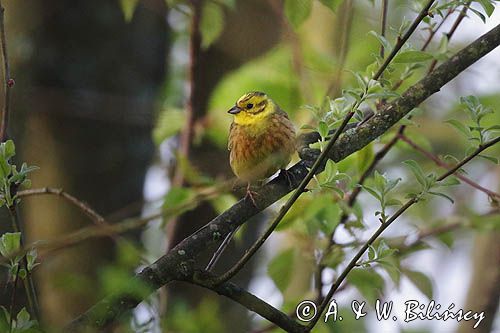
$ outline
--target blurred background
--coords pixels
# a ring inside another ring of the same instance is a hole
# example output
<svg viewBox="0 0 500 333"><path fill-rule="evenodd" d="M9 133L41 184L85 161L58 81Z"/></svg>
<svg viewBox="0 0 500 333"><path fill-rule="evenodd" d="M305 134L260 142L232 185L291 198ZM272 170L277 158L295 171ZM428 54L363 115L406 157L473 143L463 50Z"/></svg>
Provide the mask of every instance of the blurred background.
<svg viewBox="0 0 500 333"><path fill-rule="evenodd" d="M187 204L182 209L119 236L90 239L40 254L40 263L34 273L43 324L54 329L61 327L107 294L126 288L126 279L233 204L243 192L219 185L234 178L228 164L227 135L231 118L226 112L243 93L256 90L264 91L288 112L295 124L316 126L326 97L339 98L343 89L356 86L356 78L347 71L364 71L381 47L369 30L380 32L381 1L356 0L314 1L242 0L194 1L136 0L4 1L9 58L14 80L10 137L16 141L18 159L41 168L31 175L33 189L47 186L61 188L90 205L113 224L135 217L150 217L176 205ZM335 296L340 305L348 308L353 299L372 301L377 298L395 301L395 311L403 318L404 302L413 298L425 304L430 298L443 305L488 312L486 331L500 332L498 305L500 290L500 245L498 199L463 183L446 191L455 203L434 197L413 207L383 235L388 244L404 248L417 240L419 245L395 254L400 275L397 279L381 267L373 267L369 276L356 276ZM323 190L304 195L263 249L234 281L289 314L302 299L313 299L315 265L326 238L322 223L333 224L340 218L339 197ZM267 327L268 323L243 308L211 292L177 282L143 302L123 324L112 328L117 332L248 332ZM500 124L500 48L466 71L420 107L405 135L433 154L463 157L471 144L444 121L453 118L464 122L466 117L458 97L474 94L495 111L485 121L489 124ZM38 196L23 199L20 210L28 242L55 240L92 223L85 215L56 196ZM318 325L317 332L470 332L470 323L452 321L378 322L372 314L363 319ZM429 45L427 51L448 56L500 23L499 10L483 20L471 11L445 46L442 37L452 29L462 7L458 2ZM375 213L378 203L363 192L358 201L362 225L354 229L339 227L334 239L339 246L339 261L323 272L324 291L357 248L349 245L367 239L379 223ZM398 195L402 198L416 181L401 162L413 158L427 171L442 171L433 161L401 141L376 168L390 178L402 178ZM274 212L272 208L241 229L215 270L229 268L253 241ZM389 1L387 39L393 42L403 21L413 19L425 1ZM478 159L466 166L467 177L493 192L500 192L500 168L486 159ZM356 181L366 161L392 137L389 133L337 166ZM428 22L423 23L408 43L418 50L443 18L437 14ZM430 62L422 64L398 89L399 93L426 74ZM9 230L8 214L1 212L1 232ZM386 77L395 80L406 69L402 64ZM192 200L197 194L209 189L208 200ZM492 147L486 155L499 157L500 147ZM474 1L471 8L484 13L480 1ZM4 291L1 304L8 304L9 293Z"/></svg>

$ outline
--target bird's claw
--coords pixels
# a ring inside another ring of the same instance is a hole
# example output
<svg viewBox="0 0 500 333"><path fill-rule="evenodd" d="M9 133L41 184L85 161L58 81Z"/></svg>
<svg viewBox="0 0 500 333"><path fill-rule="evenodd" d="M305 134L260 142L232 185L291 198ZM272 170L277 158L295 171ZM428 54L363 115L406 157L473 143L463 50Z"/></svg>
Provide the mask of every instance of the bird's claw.
<svg viewBox="0 0 500 333"><path fill-rule="evenodd" d="M255 207L258 208L254 197L255 196L260 195L256 192L251 190L250 185L249 183L246 190L246 194L244 198L246 200L248 198L249 198Z"/></svg>
<svg viewBox="0 0 500 333"><path fill-rule="evenodd" d="M291 188L293 187L293 184L295 180L295 175L294 173L289 171L285 169L281 169L280 171L280 175L283 174L283 175L286 179L288 184L288 187Z"/></svg>

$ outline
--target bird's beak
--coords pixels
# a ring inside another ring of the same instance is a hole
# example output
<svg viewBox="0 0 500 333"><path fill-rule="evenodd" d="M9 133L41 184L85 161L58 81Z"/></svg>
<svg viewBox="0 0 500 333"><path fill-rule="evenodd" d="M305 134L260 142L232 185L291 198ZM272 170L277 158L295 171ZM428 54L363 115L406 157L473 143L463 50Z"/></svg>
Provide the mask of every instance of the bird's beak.
<svg viewBox="0 0 500 333"><path fill-rule="evenodd" d="M229 110L228 109L228 113L232 114L234 115L239 113L240 111L241 113L241 109L236 105L234 106Z"/></svg>

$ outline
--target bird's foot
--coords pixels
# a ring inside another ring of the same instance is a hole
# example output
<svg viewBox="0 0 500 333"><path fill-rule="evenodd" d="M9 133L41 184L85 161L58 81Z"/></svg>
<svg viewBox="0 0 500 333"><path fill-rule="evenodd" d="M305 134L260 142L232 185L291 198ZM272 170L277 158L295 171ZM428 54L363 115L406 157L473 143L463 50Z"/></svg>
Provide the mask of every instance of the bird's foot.
<svg viewBox="0 0 500 333"><path fill-rule="evenodd" d="M287 182L289 188L293 188L293 186L295 179L295 174L285 169L281 169L280 172L280 176L282 173L285 178L286 178Z"/></svg>
<svg viewBox="0 0 500 333"><path fill-rule="evenodd" d="M244 198L246 201L246 199L250 199L253 204L256 208L258 208L255 200L255 196L260 195L256 192L251 190L251 188L250 183L248 183L246 191L246 194Z"/></svg>

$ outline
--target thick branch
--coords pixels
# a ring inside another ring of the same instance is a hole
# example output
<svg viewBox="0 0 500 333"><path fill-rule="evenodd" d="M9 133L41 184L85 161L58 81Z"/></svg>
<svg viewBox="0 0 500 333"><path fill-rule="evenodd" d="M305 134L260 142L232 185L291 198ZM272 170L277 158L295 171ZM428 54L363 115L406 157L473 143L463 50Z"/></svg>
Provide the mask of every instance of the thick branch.
<svg viewBox="0 0 500 333"><path fill-rule="evenodd" d="M249 310L254 312L269 320L288 332L305 332L306 327L299 324L292 319L287 315L251 293L231 282L224 282L216 285L210 281L218 280L216 276L208 272L202 271L194 274L194 278L188 281L195 284L211 290L232 300L240 304Z"/></svg>
<svg viewBox="0 0 500 333"><path fill-rule="evenodd" d="M249 201L241 200L236 204L180 243L165 255L139 273L136 278L149 284L151 288L156 289L173 280L185 280L194 274L196 257L210 248L215 246L230 232L247 221L259 212L272 204L298 186L307 173L306 163L301 161L288 170L292 175L290 183L284 175L280 176L261 188L256 198L256 207ZM339 161L362 148L385 132L413 109L478 60L495 48L500 44L500 24L493 29L459 52L437 68L433 72L406 91L401 97L386 105L382 111L357 128L349 130L340 136L335 144L329 157L335 161ZM136 306L141 299L129 300L107 298L96 305L80 317L68 327L67 331L76 332L87 326L102 327L114 320L118 315ZM317 152L303 147L301 156L318 157Z"/></svg>

